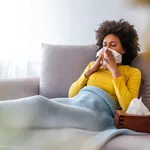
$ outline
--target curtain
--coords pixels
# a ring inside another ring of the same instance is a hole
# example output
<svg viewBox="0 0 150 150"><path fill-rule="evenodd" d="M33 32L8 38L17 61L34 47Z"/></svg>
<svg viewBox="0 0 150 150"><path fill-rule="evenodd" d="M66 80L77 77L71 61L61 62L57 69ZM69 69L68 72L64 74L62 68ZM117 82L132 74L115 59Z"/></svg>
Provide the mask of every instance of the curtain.
<svg viewBox="0 0 150 150"><path fill-rule="evenodd" d="M71 16L70 11L70 0L0 0L0 78L5 78L33 76L40 76L40 67L42 50L41 49L41 43L57 44L81 44L77 42L79 35L76 39L71 38L72 34L72 30L70 27L70 20Z"/></svg>
<svg viewBox="0 0 150 150"><path fill-rule="evenodd" d="M28 0L1 0L0 3L0 78L16 77L33 76L38 76L40 71L40 60L41 56L40 51L40 41L38 44L38 49L35 54L35 51L33 46L33 42L34 40L32 34L33 33L32 28L33 20L32 22L33 14L32 8L33 2L34 1Z"/></svg>

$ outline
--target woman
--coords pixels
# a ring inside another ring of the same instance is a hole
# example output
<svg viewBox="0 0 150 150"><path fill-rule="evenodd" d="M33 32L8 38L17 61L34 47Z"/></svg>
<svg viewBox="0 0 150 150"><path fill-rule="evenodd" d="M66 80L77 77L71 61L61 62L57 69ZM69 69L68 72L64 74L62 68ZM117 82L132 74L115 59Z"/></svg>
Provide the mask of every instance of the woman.
<svg viewBox="0 0 150 150"><path fill-rule="evenodd" d="M102 89L108 93L112 98L114 100L119 103L120 107L125 111L128 107L133 98L138 97L138 94L141 81L141 72L136 68L131 67L130 65L133 59L138 55L138 51L140 51L138 40L139 40L136 30L135 30L133 25L130 25L127 21L121 20L117 21L119 22L113 21L106 21L100 25L100 26L96 32L96 36L98 49L99 51L102 47L106 47L107 50L100 54L98 58L97 58L95 62L90 62L78 80L71 85L69 92L69 97L72 97L76 95L84 86L89 85L98 87ZM118 64L116 62L112 53L107 49L110 48L122 55L122 63ZM107 69L103 69L101 65L101 61L105 62Z"/></svg>

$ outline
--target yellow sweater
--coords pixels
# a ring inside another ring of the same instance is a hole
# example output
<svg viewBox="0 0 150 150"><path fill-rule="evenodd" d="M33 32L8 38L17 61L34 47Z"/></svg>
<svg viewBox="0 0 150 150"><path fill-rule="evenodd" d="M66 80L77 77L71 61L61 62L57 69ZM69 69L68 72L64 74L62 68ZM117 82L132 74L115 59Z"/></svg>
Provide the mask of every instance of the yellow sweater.
<svg viewBox="0 0 150 150"><path fill-rule="evenodd" d="M135 68L125 65L118 66L118 68L121 74L121 76L117 78L113 79L111 73L108 69L104 69L100 68L100 70L94 73L88 78L85 77L84 74L94 63L95 62L91 62L86 68L82 74L77 81L72 84L69 90L69 97L72 97L76 95L83 87L87 85L90 86L95 86L100 88L106 91L112 98L114 100L118 102L123 110L126 110L128 107L130 103L133 98L137 98L141 81L141 72L136 68Z"/></svg>

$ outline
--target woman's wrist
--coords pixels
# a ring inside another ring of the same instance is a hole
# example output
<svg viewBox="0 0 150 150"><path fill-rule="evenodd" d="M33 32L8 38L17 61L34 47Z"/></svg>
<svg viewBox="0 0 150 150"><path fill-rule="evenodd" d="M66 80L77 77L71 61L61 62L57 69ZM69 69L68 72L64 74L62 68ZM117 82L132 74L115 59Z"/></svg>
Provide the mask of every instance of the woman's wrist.
<svg viewBox="0 0 150 150"><path fill-rule="evenodd" d="M88 70L88 71L84 73L84 75L87 79L91 74L93 74L94 71L91 69Z"/></svg>

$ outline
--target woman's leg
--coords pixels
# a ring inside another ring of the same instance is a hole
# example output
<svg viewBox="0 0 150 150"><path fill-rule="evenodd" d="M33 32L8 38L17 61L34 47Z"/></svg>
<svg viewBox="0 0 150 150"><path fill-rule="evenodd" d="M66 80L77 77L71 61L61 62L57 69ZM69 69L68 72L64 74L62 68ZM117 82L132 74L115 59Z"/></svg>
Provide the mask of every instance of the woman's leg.
<svg viewBox="0 0 150 150"><path fill-rule="evenodd" d="M50 100L42 96L34 96L32 97L24 98L16 100L6 101L1 101L0 104L0 126L11 127L18 128L16 127L35 128L42 128L63 127L72 127L85 129L92 130L98 130L98 120L95 116L90 110L83 108L73 106L69 106L65 104L65 100L66 99L62 99L64 103L55 102L54 99ZM61 99L57 100L61 102ZM68 101L67 97L66 101Z"/></svg>

